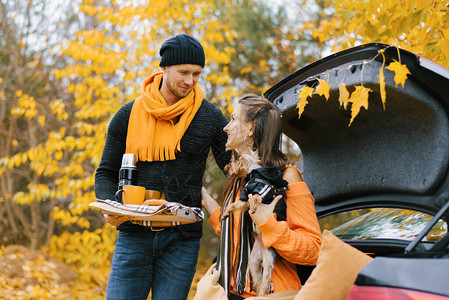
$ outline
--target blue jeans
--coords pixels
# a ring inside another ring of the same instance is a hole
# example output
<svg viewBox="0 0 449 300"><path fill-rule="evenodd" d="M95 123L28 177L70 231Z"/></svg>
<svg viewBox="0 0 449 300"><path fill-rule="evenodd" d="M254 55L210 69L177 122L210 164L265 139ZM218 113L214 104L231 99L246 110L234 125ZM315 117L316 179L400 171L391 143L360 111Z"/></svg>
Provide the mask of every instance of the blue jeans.
<svg viewBox="0 0 449 300"><path fill-rule="evenodd" d="M111 270L108 282L106 296L107 300L121 299L125 300L138 299L146 300L151 288L153 300L183 300L187 298L196 268L200 244L200 240L185 239L175 228L168 228L162 231L127 232L119 231L112 261Z"/></svg>

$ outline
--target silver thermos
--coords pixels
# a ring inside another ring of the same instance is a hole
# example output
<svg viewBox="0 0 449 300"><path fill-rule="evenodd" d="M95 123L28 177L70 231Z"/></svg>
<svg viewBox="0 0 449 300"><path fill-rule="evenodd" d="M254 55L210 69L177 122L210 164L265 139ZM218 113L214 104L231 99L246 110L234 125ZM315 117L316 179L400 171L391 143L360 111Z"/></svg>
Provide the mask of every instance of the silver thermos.
<svg viewBox="0 0 449 300"><path fill-rule="evenodd" d="M122 158L122 162L121 167L119 171L119 177L118 192L116 196L121 203L122 201L121 196L121 192L119 196L119 191L123 190L123 186L128 185L137 185L137 169L135 163L135 155L131 153L125 153Z"/></svg>

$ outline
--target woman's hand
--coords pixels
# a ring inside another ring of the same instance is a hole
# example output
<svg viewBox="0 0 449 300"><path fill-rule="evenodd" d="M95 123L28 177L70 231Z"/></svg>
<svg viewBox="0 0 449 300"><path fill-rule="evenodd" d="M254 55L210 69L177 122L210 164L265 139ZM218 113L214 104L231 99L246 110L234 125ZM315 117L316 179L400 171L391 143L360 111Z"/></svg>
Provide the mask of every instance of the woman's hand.
<svg viewBox="0 0 449 300"><path fill-rule="evenodd" d="M282 195L278 195L278 196L274 198L272 202L268 204L261 203L257 205L257 209L252 214L251 211L253 211L251 207L249 208L249 212L250 216L257 227L258 226L264 224L267 220L270 215L272 214L277 203L282 197ZM252 204L250 201L250 205ZM251 195L248 196L251 197Z"/></svg>
<svg viewBox="0 0 449 300"><path fill-rule="evenodd" d="M111 224L113 226L118 226L120 225L126 221L133 220L134 218L129 216L125 216L109 215L104 215L105 218L107 223Z"/></svg>
<svg viewBox="0 0 449 300"><path fill-rule="evenodd" d="M210 196L205 187L202 187L201 191L202 199L202 205L210 215L218 208L220 207L216 201Z"/></svg>

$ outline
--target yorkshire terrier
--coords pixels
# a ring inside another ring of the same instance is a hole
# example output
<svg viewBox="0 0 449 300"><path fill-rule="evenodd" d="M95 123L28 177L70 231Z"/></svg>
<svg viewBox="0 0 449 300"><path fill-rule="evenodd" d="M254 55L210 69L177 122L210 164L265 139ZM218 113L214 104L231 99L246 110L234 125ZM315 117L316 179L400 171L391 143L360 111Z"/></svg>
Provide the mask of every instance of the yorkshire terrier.
<svg viewBox="0 0 449 300"><path fill-rule="evenodd" d="M232 212L236 210L249 210L251 214L255 212L261 203L270 204L276 196L281 195L285 196L288 184L282 177L282 173L275 167L260 167L256 151L243 155L236 161L233 159L228 167L228 173L241 177L246 177L246 182L241 192L239 200L229 205L222 215L222 219L226 218ZM277 254L274 248L265 248L262 239L262 234L253 223L253 230L254 242L249 259L249 267L254 289L259 296L263 296L272 292L271 275ZM278 220L286 220L286 208L285 197L278 201L274 211Z"/></svg>

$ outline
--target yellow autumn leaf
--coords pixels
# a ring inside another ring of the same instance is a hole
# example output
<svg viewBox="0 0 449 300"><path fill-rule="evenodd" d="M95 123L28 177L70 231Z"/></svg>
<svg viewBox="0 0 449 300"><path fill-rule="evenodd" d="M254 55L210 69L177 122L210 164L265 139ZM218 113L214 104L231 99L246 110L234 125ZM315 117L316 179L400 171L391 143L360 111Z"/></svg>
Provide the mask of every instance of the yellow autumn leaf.
<svg viewBox="0 0 449 300"><path fill-rule="evenodd" d="M304 30L311 29L316 27L316 24L315 24L311 22L306 22L304 28L303 28Z"/></svg>
<svg viewBox="0 0 449 300"><path fill-rule="evenodd" d="M314 92L314 88L306 86L301 89L298 96L299 100L297 106L296 106L298 110L298 119L300 118L303 112L305 107L308 103L307 98L312 96L313 92Z"/></svg>
<svg viewBox="0 0 449 300"><path fill-rule="evenodd" d="M318 79L319 84L316 89L315 93L325 97L327 102L329 98L330 85L324 80L320 79Z"/></svg>
<svg viewBox="0 0 449 300"><path fill-rule="evenodd" d="M369 92L372 92L372 90L363 86L355 86L355 90L352 93L348 101L352 103L351 110L351 119L349 124L348 127L352 124L353 121L360 111L361 107L368 109L368 102Z"/></svg>
<svg viewBox="0 0 449 300"><path fill-rule="evenodd" d="M34 161L36 157L36 149L30 149L28 152L28 156L30 160L30 161Z"/></svg>
<svg viewBox="0 0 449 300"><path fill-rule="evenodd" d="M15 164L14 163L15 167L19 167L22 163L21 164L21 159L20 154L18 154L13 157Z"/></svg>
<svg viewBox="0 0 449 300"><path fill-rule="evenodd" d="M63 156L63 152L62 151L59 151L55 152L54 156L56 160L61 160Z"/></svg>
<svg viewBox="0 0 449 300"><path fill-rule="evenodd" d="M348 102L349 98L349 94L350 95L347 89L345 84L341 83L339 86L339 99L340 107L343 106L345 110L347 107Z"/></svg>
<svg viewBox="0 0 449 300"><path fill-rule="evenodd" d="M448 33L449 35L449 30L444 30L444 36L438 41L437 45L440 50L441 48L441 55L447 59L449 58L449 38ZM449 15L448 18L449 20Z"/></svg>
<svg viewBox="0 0 449 300"><path fill-rule="evenodd" d="M385 110L386 96L385 79L384 75L383 68L380 68L379 70L379 74L378 76L379 80L378 80L380 91L381 98L383 106L384 111Z"/></svg>
<svg viewBox="0 0 449 300"><path fill-rule="evenodd" d="M38 119L38 123L42 126L40 127L44 127L45 123L45 115L40 116Z"/></svg>
<svg viewBox="0 0 449 300"><path fill-rule="evenodd" d="M43 173L45 169L45 165L40 165L35 171L39 176L43 174L41 173Z"/></svg>
<svg viewBox="0 0 449 300"><path fill-rule="evenodd" d="M28 157L27 153L22 153L21 158L21 164L25 164L28 159Z"/></svg>
<svg viewBox="0 0 449 300"><path fill-rule="evenodd" d="M249 73L253 70L252 69L251 67L244 67L244 68L240 70L240 74L242 75L248 73Z"/></svg>
<svg viewBox="0 0 449 300"><path fill-rule="evenodd" d="M406 66L402 64L395 60L385 69L387 69L395 73L394 78L394 80L397 87L400 84L404 87L406 79L408 74L411 74Z"/></svg>
<svg viewBox="0 0 449 300"><path fill-rule="evenodd" d="M77 225L83 228L89 228L90 226L90 222L87 220L83 218L79 218L76 222Z"/></svg>

